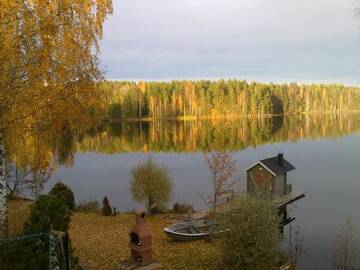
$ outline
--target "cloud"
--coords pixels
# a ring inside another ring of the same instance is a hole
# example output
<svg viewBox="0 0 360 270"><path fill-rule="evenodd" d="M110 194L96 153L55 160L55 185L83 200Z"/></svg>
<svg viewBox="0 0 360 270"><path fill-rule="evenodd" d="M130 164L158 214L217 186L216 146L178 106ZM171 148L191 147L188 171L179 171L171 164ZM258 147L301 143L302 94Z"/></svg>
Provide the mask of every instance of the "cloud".
<svg viewBox="0 0 360 270"><path fill-rule="evenodd" d="M106 67L108 77L123 79L129 76L139 78L227 76L236 74L256 75L260 77L267 74L276 77L293 76L317 74L318 77L325 76L351 76L355 79L359 74L358 61L358 48L360 44L358 33L359 20L354 19L355 2L351 0L272 0L219 0L114 0L114 15L107 21L105 29L105 38L102 43L101 59Z"/></svg>

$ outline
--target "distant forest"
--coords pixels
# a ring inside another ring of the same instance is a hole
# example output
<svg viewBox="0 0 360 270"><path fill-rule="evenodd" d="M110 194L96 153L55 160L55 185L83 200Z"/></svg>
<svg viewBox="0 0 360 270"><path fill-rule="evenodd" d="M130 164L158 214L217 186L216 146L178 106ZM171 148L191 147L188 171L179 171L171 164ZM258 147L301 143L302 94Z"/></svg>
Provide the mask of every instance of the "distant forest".
<svg viewBox="0 0 360 270"><path fill-rule="evenodd" d="M108 118L116 120L146 118L156 119L177 118L191 118L234 117L252 115L276 115L310 113L328 113L360 111L360 89L351 87L346 87L336 84L326 85L322 84L300 85L295 83L287 84L277 84L271 83L267 84L254 82L250 83L240 80L223 80L215 81L201 80L196 81L148 82L122 82L106 81L102 83L101 88L106 98L106 110Z"/></svg>

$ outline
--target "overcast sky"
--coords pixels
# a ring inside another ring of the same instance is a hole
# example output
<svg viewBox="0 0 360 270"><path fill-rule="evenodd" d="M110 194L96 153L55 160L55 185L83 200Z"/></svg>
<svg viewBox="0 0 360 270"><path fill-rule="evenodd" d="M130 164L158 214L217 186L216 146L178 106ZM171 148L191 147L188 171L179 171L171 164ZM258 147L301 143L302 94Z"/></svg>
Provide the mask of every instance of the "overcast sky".
<svg viewBox="0 0 360 270"><path fill-rule="evenodd" d="M360 19L354 17L354 10L360 2L355 0L142 0L113 0L114 13L105 24L105 35L102 45L101 60L107 79L137 79L154 80L215 78L235 78L265 81L334 82L356 85L360 83Z"/></svg>

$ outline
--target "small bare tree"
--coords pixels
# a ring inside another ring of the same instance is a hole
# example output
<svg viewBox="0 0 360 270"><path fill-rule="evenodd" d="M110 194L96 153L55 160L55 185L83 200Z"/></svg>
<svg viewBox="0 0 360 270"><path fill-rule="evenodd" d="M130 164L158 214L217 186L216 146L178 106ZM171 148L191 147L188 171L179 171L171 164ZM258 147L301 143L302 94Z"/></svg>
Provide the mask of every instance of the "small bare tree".
<svg viewBox="0 0 360 270"><path fill-rule="evenodd" d="M38 167L33 169L32 174L32 180L30 180L27 184L29 188L32 192L34 196L34 199L37 200L40 192L44 187L45 183L50 179L53 174L54 170L54 167L50 166L46 167Z"/></svg>
<svg viewBox="0 0 360 270"><path fill-rule="evenodd" d="M302 238L300 231L300 229L297 225L293 230L291 222L289 224L289 239L288 256L291 263L295 270L296 268L297 270L298 263L301 256L303 255L304 251L303 240L304 242L303 236Z"/></svg>
<svg viewBox="0 0 360 270"><path fill-rule="evenodd" d="M241 179L239 178L233 178L233 177L237 170L236 165L236 161L232 159L231 154L224 152L211 152L204 154L204 158L211 174L212 188L210 195L205 199L202 195L201 197L210 210L211 209L215 211L218 206L224 202L229 200L233 196L234 192L234 187L236 183Z"/></svg>
<svg viewBox="0 0 360 270"><path fill-rule="evenodd" d="M340 269L343 270L348 270L357 269L359 268L355 268L358 258L358 247L359 241L352 223L349 219L348 221L347 219L345 227L343 232L337 234L336 238L333 244L333 269L336 270Z"/></svg>
<svg viewBox="0 0 360 270"><path fill-rule="evenodd" d="M35 201L38 197L39 193L43 188L44 184L50 179L54 172L55 168L54 164L51 162L46 162L45 161L36 163L33 167L19 168L14 163L8 164L8 177L7 188L9 196L20 195L23 190L29 190L33 194Z"/></svg>
<svg viewBox="0 0 360 270"><path fill-rule="evenodd" d="M22 175L19 171L16 165L11 162L7 162L6 166L7 168L6 172L7 180L7 184L6 182L7 188L7 194L8 198L9 198L20 193L21 187L21 181Z"/></svg>

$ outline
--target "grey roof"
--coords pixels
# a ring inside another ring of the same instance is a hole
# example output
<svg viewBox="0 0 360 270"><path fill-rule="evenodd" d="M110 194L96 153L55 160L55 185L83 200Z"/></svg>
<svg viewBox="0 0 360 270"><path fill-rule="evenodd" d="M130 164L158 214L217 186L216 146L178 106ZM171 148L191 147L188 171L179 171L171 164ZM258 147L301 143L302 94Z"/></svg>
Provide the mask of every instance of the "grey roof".
<svg viewBox="0 0 360 270"><path fill-rule="evenodd" d="M249 170L259 163L266 167L273 175L281 175L293 170L296 169L293 165L283 158L282 161L282 165L278 164L278 157L276 156L274 157L273 157L261 160L258 162L254 164L249 168L248 167L247 171Z"/></svg>
<svg viewBox="0 0 360 270"><path fill-rule="evenodd" d="M277 161L277 156L273 157L261 160L260 162L264 165L276 175L281 175L285 173L296 169L293 165L283 158L282 161L282 165L279 165Z"/></svg>

